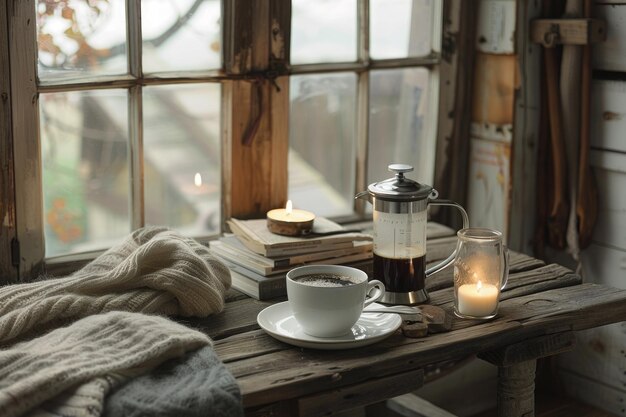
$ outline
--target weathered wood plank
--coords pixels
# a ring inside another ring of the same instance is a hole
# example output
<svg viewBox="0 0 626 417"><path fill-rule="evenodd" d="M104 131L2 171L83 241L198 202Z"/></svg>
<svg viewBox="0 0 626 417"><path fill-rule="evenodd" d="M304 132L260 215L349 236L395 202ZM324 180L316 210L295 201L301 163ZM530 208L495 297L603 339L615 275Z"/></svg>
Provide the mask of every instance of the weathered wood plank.
<svg viewBox="0 0 626 417"><path fill-rule="evenodd" d="M249 81L232 81L227 91L232 95L229 108L224 109L228 132L228 144L231 148L227 155L231 160L223 162L228 166L228 174L225 178L224 188L231 192L227 216L244 218L264 215L270 209L284 206L287 194L287 168L288 130L286 126L288 114L289 87L287 77L281 77L275 80L281 91L271 81L264 79ZM256 166L255 170L247 169L251 166Z"/></svg>
<svg viewBox="0 0 626 417"><path fill-rule="evenodd" d="M205 319L186 319L185 323L206 333L215 340L217 340L246 331L259 329L255 318L259 312L277 300L265 302L244 297L235 301L227 303L224 312ZM556 264L552 264L532 270L523 270L518 273L512 273L507 289L502 293L502 300L508 299L538 292L553 288L557 288L576 284L580 282L580 278L569 270ZM451 287L452 283L452 271L441 272L441 280L435 283L438 287L432 291L430 304L442 306L448 309L452 307L453 295ZM520 266L524 267L531 263L521 254L513 259L519 259Z"/></svg>
<svg viewBox="0 0 626 417"><path fill-rule="evenodd" d="M626 153L595 150L591 150L590 155L590 163L593 167L598 186L598 218L593 233L593 240L600 243L619 249L626 250L626 236L624 232L626 225L626 194L616 190L624 190L626 186Z"/></svg>
<svg viewBox="0 0 626 417"><path fill-rule="evenodd" d="M254 11L250 0L224 1L224 22L223 26L224 36L223 35L224 42L223 49L225 70L230 73L237 74L241 74L249 72L252 67L252 39L253 35L251 30L253 11Z"/></svg>
<svg viewBox="0 0 626 417"><path fill-rule="evenodd" d="M249 358L283 350L291 349L292 346L281 342L267 335L264 331L259 329L259 330L250 331L235 335L216 341L214 345L217 351L221 360L226 363Z"/></svg>
<svg viewBox="0 0 626 417"><path fill-rule="evenodd" d="M623 385L620 387L611 386L599 381L582 377L578 372L560 371L560 376L567 393L571 398L577 398L580 402L594 406L601 410L605 410L605 414L600 414L599 417L608 417L624 415L624 405L626 402L626 391ZM567 416L564 412L561 416Z"/></svg>
<svg viewBox="0 0 626 417"><path fill-rule="evenodd" d="M476 42L476 49L482 52L498 54L513 54L515 50L516 8L516 0L510 0L505 1L499 0L481 0L478 5L479 9Z"/></svg>
<svg viewBox="0 0 626 417"><path fill-rule="evenodd" d="M539 268L510 274L508 283L501 295L501 300L504 300L525 295L537 293L550 289L565 287L581 283L581 278L566 268L556 264L551 264ZM450 306L453 300L453 295L452 291L447 289L430 292L430 304L442 306Z"/></svg>
<svg viewBox="0 0 626 417"><path fill-rule="evenodd" d="M607 35L606 24L603 20L595 19L576 18L574 19L536 19L531 22L530 31L531 42L544 44L548 47L553 47L558 44L569 45L586 45L601 42L605 40ZM558 37L550 37L556 31Z"/></svg>
<svg viewBox="0 0 626 417"><path fill-rule="evenodd" d="M181 322L192 327L204 332L215 340L223 338L247 331L259 329L256 319L259 312L279 300L272 300L272 302L259 301L249 298L244 298L236 301L226 303L224 311L206 318L197 318L181 319Z"/></svg>
<svg viewBox="0 0 626 417"><path fill-rule="evenodd" d="M245 331L259 329L255 318L262 309L279 300L266 302L245 298L227 303L224 312L205 319L191 319L185 320L186 324L204 331L215 340L221 339ZM552 264L532 270L525 270L511 274L507 288L502 294L502 300L535 293L549 289L563 287L580 283L580 278L569 270L559 265ZM452 284L452 270L440 273L445 279L434 283L440 285L437 289L432 291L430 304L442 306L450 309L453 301ZM520 260L522 266L529 264L524 255L516 258Z"/></svg>
<svg viewBox="0 0 626 417"><path fill-rule="evenodd" d="M432 417L455 417L456 415L449 412L412 393L410 394L406 394L390 399L386 401L386 407L402 416L411 417L421 417L425 416Z"/></svg>
<svg viewBox="0 0 626 417"><path fill-rule="evenodd" d="M626 321L592 329L577 333L577 345L573 351L559 356L559 368L574 372L590 380L624 391L626 400Z"/></svg>
<svg viewBox="0 0 626 417"><path fill-rule="evenodd" d="M285 69L290 61L291 21L292 7L291 2L287 2L279 0L271 0L270 9L271 22L270 43L270 68L279 72Z"/></svg>
<svg viewBox="0 0 626 417"><path fill-rule="evenodd" d="M510 274L527 271L544 266L545 262L521 253L513 252L511 250L509 260ZM429 292L431 292L450 287L453 285L453 268L449 268L433 275L426 280L426 287ZM428 267L433 266L430 263Z"/></svg>
<svg viewBox="0 0 626 417"><path fill-rule="evenodd" d="M619 5L597 4L593 7L592 12L593 16L606 21L607 29L607 37L606 41L594 45L592 53L593 59L593 68L598 70L619 71L626 71L626 42L622 42L626 37L626 4L623 3Z"/></svg>
<svg viewBox="0 0 626 417"><path fill-rule="evenodd" d="M453 251L457 242L457 236L448 236L450 237L445 237L427 240L426 258L426 262L431 262L441 260L447 258Z"/></svg>
<svg viewBox="0 0 626 417"><path fill-rule="evenodd" d="M7 7L4 3L0 8L0 219L3 219L0 223L0 285L17 282L18 270L13 264L11 257L11 245L16 237L14 177L13 164L13 146L11 132L11 111L10 106L11 100L9 54L9 41Z"/></svg>
<svg viewBox="0 0 626 417"><path fill-rule="evenodd" d="M472 136L470 140L470 147L468 181L468 199L466 208L474 227L485 227L501 231L505 239L507 239L510 220L510 198L511 188L510 184L511 160L511 125L501 125L481 124L473 123L472 128ZM480 126L485 130L507 132L496 136L497 139L478 136L487 132L477 132L476 126Z"/></svg>
<svg viewBox="0 0 626 417"><path fill-rule="evenodd" d="M624 141L624 131L626 131L626 81L594 80L592 84L591 127L593 134L590 139L592 147L607 150L622 152L626 152L626 141ZM624 71L626 71L626 62ZM626 20L624 24L626 28Z"/></svg>
<svg viewBox="0 0 626 417"><path fill-rule="evenodd" d="M236 0L225 4L225 38L229 40L224 47L224 65L227 72L233 74L250 75L250 79L232 81L224 84L223 93L224 104L222 113L224 134L223 169L223 187L225 199L223 218L237 217L246 218L263 215L270 209L284 206L287 196L287 174L289 95L289 77L277 77L276 68L284 64L289 55L284 52L284 39L289 38L289 10L276 5L272 6L269 1ZM257 169L250 170L251 165Z"/></svg>
<svg viewBox="0 0 626 417"><path fill-rule="evenodd" d="M314 393L321 387L336 388L358 382L374 374L383 376L418 368L440 361L462 358L469 354L495 349L545 334L584 329L626 319L626 290L617 290L592 284L583 284L502 301L499 318L493 321L479 323L447 333L432 335L423 339L406 339L398 333L383 342L364 348L345 351L320 351L292 348L228 363L228 367L238 379L243 393L245 406L254 406ZM250 336L246 346L250 350L254 345L253 340L269 336L256 334ZM224 347L218 345L215 350L220 354ZM241 343L245 338L243 334L237 343ZM467 322L458 318L456 322Z"/></svg>
<svg viewBox="0 0 626 417"><path fill-rule="evenodd" d="M490 123L498 125L509 125L513 123L514 97L516 85L518 80L516 55L501 55L477 53L474 83L473 88L475 92L472 105L472 121L478 123Z"/></svg>
<svg viewBox="0 0 626 417"><path fill-rule="evenodd" d="M345 410L368 405L399 395L406 393L419 388L423 385L424 373L422 369L421 369L381 378L376 378L369 380L364 383L304 397L298 400L299 417L329 416Z"/></svg>
<svg viewBox="0 0 626 417"><path fill-rule="evenodd" d="M246 417L291 417L297 415L296 401L282 401L280 402L271 404L259 407L250 408L246 409L245 413Z"/></svg>
<svg viewBox="0 0 626 417"><path fill-rule="evenodd" d="M434 185L442 196L460 203L466 201L467 154L469 150L468 136L470 123L470 114L467 110L471 104L474 66L474 48L478 9L473 3L461 0L444 1L441 62L439 68L441 78L440 85L439 116ZM452 210L443 210L439 208L434 214L438 220L450 225L460 226L461 222L457 213Z"/></svg>
<svg viewBox="0 0 626 417"><path fill-rule="evenodd" d="M409 358L390 361L386 358L379 360L378 356L384 352L383 347L392 348L388 343L382 343L376 349L366 348L336 352L317 351L304 349L291 349L227 364L237 379L244 396L243 402L246 407L292 398L296 398L316 393L322 390L330 390L351 385L369 379L374 375L381 377L419 369ZM399 334L394 336L396 343L404 339Z"/></svg>
<svg viewBox="0 0 626 417"><path fill-rule="evenodd" d="M540 94L541 46L531 43L528 37L527 29L528 21L540 15L541 11L541 2L517 2L517 16L515 36L515 48L520 70L522 76L514 98L514 110L513 135L515 139L512 144L511 152L514 158L511 174L511 196L509 218L515 220L509 224L508 244L510 248L521 252L532 253L534 236L536 226L537 198L537 185L536 181L540 109Z"/></svg>
<svg viewBox="0 0 626 417"><path fill-rule="evenodd" d="M575 336L573 332L565 332L543 336L522 342L514 344L492 351L480 353L478 357L498 366L510 366L518 363L554 355L572 350L575 344Z"/></svg>
<svg viewBox="0 0 626 417"><path fill-rule="evenodd" d="M39 96L37 88L37 52L35 4L34 0L7 2L9 21L9 44L11 72L11 105L13 118L12 130L14 159L21 162L14 166L15 182L21 186L15 189L16 233L20 248L19 279L23 281L38 276L42 269L45 254L44 241L44 225L42 179L42 167L40 162L39 133Z"/></svg>

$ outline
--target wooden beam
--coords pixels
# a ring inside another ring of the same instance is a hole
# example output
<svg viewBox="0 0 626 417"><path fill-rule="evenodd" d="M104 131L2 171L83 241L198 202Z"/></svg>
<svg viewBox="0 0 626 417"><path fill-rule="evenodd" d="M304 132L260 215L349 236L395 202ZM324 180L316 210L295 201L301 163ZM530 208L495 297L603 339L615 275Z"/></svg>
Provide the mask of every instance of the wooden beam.
<svg viewBox="0 0 626 417"><path fill-rule="evenodd" d="M540 77L542 48L538 45L531 43L525 30L530 20L540 16L541 6L535 2L517 2L517 16L515 38L515 49L520 72L519 83L514 100L513 141L511 151L511 186L508 234L508 246L514 250L526 253L532 253L537 214L537 184L536 180L540 129L541 101Z"/></svg>
<svg viewBox="0 0 626 417"><path fill-rule="evenodd" d="M233 217L245 218L262 217L269 209L284 206L287 196L287 169L289 102L289 79L279 74L288 66L287 40L290 36L290 24L291 8L274 0L236 0L225 4L225 33L234 36L224 52L224 65L227 73L245 75L249 78L224 82L223 95L224 100L223 117L224 140L223 163L223 195L224 199L223 220Z"/></svg>
<svg viewBox="0 0 626 417"><path fill-rule="evenodd" d="M423 377L424 373L422 369L417 369L402 374L373 379L360 384L338 388L324 393L308 396L298 399L299 417L309 416L333 415L341 411L371 404L418 389L423 385ZM341 373L337 373L337 378L341 377Z"/></svg>
<svg viewBox="0 0 626 417"><path fill-rule="evenodd" d="M530 36L533 43L540 43L546 47L553 47L560 44L571 45L585 45L605 41L607 36L606 24L603 20L586 18L581 18L577 19L537 19L532 21L530 27Z"/></svg>
<svg viewBox="0 0 626 417"><path fill-rule="evenodd" d="M11 93L10 82L8 13L7 7L5 3L0 8L0 127L0 174L0 285L17 282L17 269L12 258L16 241L14 172L13 163L13 146L11 134Z"/></svg>
<svg viewBox="0 0 626 417"><path fill-rule="evenodd" d="M271 0L270 9L270 67L274 70L282 73L286 71L290 60L290 29L292 10L291 1L275 0Z"/></svg>
<svg viewBox="0 0 626 417"><path fill-rule="evenodd" d="M289 109L289 86L287 77L281 77L275 80L280 92L272 82L266 80L254 81L234 81L229 83L225 93L231 96L229 102L238 104L223 110L230 114L224 119L230 123L227 142L223 145L231 147L229 153L230 161L224 160L226 166L224 190L230 190L230 200L225 214L226 218L232 217L245 218L262 216L270 209L284 206L287 194L287 172L288 132L287 125Z"/></svg>
<svg viewBox="0 0 626 417"><path fill-rule="evenodd" d="M12 133L14 159L21 162L14 166L15 183L21 185L15 189L16 235L20 245L19 268L19 276L22 281L41 274L45 252L44 248L42 174L40 158L39 127L39 94L37 90L37 53L35 0L7 1L8 7L9 46L11 73L11 100L13 116Z"/></svg>
<svg viewBox="0 0 626 417"><path fill-rule="evenodd" d="M469 146L470 118L469 108L471 103L474 60L474 47L477 13L477 8L469 2L460 0L444 1L443 18L443 29L441 51L439 105L439 119L437 133L437 142L434 186L442 197L453 200L463 205L466 200ZM461 221L456 212L450 211L432 212L438 221L457 228L461 227Z"/></svg>
<svg viewBox="0 0 626 417"><path fill-rule="evenodd" d="M480 358L498 366L510 366L530 360L533 360L565 352L572 350L575 344L575 336L573 332L563 332L540 337L505 347L505 348L489 352L485 352L478 355Z"/></svg>

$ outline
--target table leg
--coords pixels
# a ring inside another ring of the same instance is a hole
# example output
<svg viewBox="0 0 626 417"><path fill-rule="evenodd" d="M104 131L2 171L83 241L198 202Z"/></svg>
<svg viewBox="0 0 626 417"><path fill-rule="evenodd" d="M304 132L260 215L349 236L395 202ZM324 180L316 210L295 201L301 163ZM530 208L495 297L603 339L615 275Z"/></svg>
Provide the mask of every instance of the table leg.
<svg viewBox="0 0 626 417"><path fill-rule="evenodd" d="M536 363L537 359L571 350L576 342L573 332L560 333L542 336L503 347L494 351L480 353L478 357L498 366L498 416L529 417L534 416L534 398Z"/></svg>
<svg viewBox="0 0 626 417"><path fill-rule="evenodd" d="M497 395L498 409L498 416L525 417L534 417L534 394L535 382L536 360L528 360L509 366L498 366L498 391Z"/></svg>

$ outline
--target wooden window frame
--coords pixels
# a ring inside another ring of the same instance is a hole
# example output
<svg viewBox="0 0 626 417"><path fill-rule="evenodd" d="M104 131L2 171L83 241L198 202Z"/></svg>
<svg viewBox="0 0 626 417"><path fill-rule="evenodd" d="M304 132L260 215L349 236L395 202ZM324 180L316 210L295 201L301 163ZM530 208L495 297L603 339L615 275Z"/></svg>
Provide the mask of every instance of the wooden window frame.
<svg viewBox="0 0 626 417"><path fill-rule="evenodd" d="M54 261L46 260L44 250L38 102L40 92L75 91L100 88L129 88L130 137L133 142L130 166L133 178L137 177L142 163L141 92L143 86L187 83L220 82L222 87L222 224L230 217L253 217L285 203L287 196L287 158L289 146L289 76L293 74L350 71L358 73L356 191L366 188L369 98L368 93L369 70L420 66L432 69L433 106L438 112L436 127L437 141L432 144L433 165L435 153L440 166L442 135L460 135L460 131L453 132L454 117L450 110L456 106L458 47L441 50L439 41L434 41L434 53L424 58L370 60L368 46L369 0L358 0L359 32L358 59L356 63L324 64L289 66L291 3L287 0L224 0L222 5L224 69L220 71L142 75L140 24L128 23L129 75L112 78L102 77L59 84L37 83L35 0L10 0L0 11L0 56L2 60L0 76L0 117L7 127L1 130L0 160L2 164L2 181L0 187L4 204L0 208L3 221L0 238L0 283L26 281L44 272L56 274L75 269L99 254L94 252L62 257ZM443 33L443 42L461 36L459 21L463 19L462 0L442 0L442 21L434 33ZM131 188L132 200L139 203L132 206L131 214L132 228L143 226L143 186L140 181ZM141 1L127 1L128 22L139 23ZM357 200L354 215L339 220L363 219L365 208Z"/></svg>

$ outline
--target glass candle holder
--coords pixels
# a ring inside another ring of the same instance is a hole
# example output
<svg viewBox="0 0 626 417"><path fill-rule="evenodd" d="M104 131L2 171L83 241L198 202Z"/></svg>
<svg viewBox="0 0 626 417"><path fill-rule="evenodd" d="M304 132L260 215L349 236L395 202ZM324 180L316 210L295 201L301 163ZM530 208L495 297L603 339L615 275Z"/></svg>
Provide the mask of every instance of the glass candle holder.
<svg viewBox="0 0 626 417"><path fill-rule="evenodd" d="M502 233L498 231L484 228L466 228L458 231L457 253L454 262L454 310L457 317L475 319L489 319L497 316L500 294L508 279L508 250L503 243Z"/></svg>

